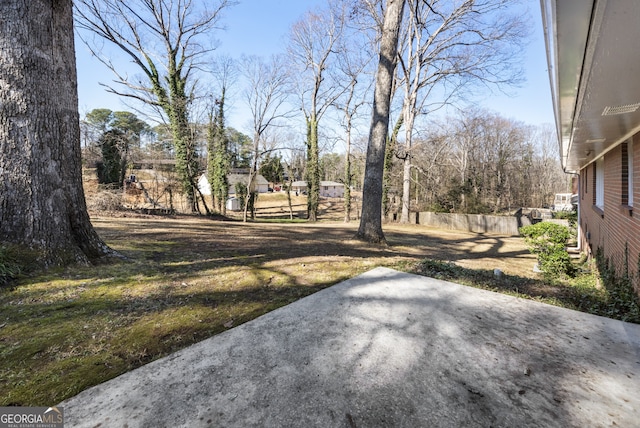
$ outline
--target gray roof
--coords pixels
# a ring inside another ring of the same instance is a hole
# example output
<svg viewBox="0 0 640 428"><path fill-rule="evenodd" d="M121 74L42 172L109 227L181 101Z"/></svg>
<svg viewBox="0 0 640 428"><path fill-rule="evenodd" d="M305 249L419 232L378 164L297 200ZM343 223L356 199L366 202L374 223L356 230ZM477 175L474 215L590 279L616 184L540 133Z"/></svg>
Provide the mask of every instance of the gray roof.
<svg viewBox="0 0 640 428"><path fill-rule="evenodd" d="M228 179L229 185L234 185L239 182L246 184L249 178L248 174L229 174ZM268 185L268 182L262 175L258 174L255 177L255 185Z"/></svg>
<svg viewBox="0 0 640 428"><path fill-rule="evenodd" d="M322 187L337 186L342 187L345 186L341 183L336 182L332 181L320 181L320 186ZM295 181L290 185L293 187L307 187L307 182L305 181Z"/></svg>

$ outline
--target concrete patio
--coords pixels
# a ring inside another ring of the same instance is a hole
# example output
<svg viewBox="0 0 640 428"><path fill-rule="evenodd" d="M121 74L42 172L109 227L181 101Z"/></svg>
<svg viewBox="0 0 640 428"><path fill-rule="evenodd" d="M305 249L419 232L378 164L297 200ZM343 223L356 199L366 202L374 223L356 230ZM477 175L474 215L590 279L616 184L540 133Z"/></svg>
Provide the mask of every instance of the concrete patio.
<svg viewBox="0 0 640 428"><path fill-rule="evenodd" d="M84 392L60 404L64 409L66 427L536 427L627 427L640 426L640 326L437 280L379 268L324 290Z"/></svg>

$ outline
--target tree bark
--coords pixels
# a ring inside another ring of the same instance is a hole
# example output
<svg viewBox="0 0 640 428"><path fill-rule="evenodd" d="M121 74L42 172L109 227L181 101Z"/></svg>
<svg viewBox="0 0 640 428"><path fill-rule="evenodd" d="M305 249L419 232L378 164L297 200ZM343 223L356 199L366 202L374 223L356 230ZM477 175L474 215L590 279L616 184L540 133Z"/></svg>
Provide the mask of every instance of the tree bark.
<svg viewBox="0 0 640 428"><path fill-rule="evenodd" d="M307 217L310 222L316 222L318 219L318 215L320 195L320 181L319 158L318 135L318 123L315 115L307 119L307 182L308 186L307 205Z"/></svg>
<svg viewBox="0 0 640 428"><path fill-rule="evenodd" d="M344 178L344 207L345 211L344 216L344 222L346 223L350 222L351 216L351 185L352 181L351 162L351 120L349 117L348 121L346 137L345 165Z"/></svg>
<svg viewBox="0 0 640 428"><path fill-rule="evenodd" d="M403 161L403 171L402 194L402 202L400 223L404 224L409 223L409 218L411 199L410 201L411 179L411 174L412 164L411 155L407 153Z"/></svg>
<svg viewBox="0 0 640 428"><path fill-rule="evenodd" d="M402 19L405 0L388 0L385 12L380 49L379 61L374 96L373 112L368 144L363 192L363 202L362 215L358 232L356 236L361 239L374 243L386 243L382 227L382 195L384 162L386 141L388 133L392 86L397 57L399 31Z"/></svg>
<svg viewBox="0 0 640 428"><path fill-rule="evenodd" d="M37 263L47 266L92 261L108 255L116 255L98 236L92 226L87 212L82 183L79 122L72 8L72 0L15 0L0 2L0 113L0 243L16 245L32 253Z"/></svg>

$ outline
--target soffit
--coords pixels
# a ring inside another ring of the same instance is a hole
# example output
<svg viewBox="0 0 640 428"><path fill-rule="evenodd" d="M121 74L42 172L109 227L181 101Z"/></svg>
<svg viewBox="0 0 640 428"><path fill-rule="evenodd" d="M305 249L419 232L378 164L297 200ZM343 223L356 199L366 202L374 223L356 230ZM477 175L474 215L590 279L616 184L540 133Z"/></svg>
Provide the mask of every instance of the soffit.
<svg viewBox="0 0 640 428"><path fill-rule="evenodd" d="M556 67L552 76L556 114L561 140L561 153L566 171L577 171L611 148L634 133L640 126L640 55L640 2L636 0L584 1L562 1L548 2L542 6L556 13L547 31L547 41L549 50L549 31L553 29L553 46L549 54Z"/></svg>

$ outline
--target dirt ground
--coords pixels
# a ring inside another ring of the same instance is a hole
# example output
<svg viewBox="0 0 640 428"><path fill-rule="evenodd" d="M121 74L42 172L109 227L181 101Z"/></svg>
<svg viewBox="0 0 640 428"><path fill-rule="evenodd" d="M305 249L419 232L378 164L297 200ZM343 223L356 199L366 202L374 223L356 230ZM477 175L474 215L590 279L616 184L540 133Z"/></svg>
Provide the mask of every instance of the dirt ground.
<svg viewBox="0 0 640 428"><path fill-rule="evenodd" d="M499 269L508 274L535 279L533 268L536 259L529 252L522 238L442 230L415 225L385 224L383 227L389 246L370 245L354 239L359 223L356 219L348 223L333 221L323 221L315 223L288 223L221 221L199 216L154 216L115 212L112 216L94 214L92 220L94 225L105 240L114 242L117 249L127 253L126 245L118 244L127 240L128 235L131 240L142 239L146 242L172 242L172 250L182 253L186 249L191 249L194 257L201 253L231 254L251 258L259 257L263 259L297 261L301 263L310 258L319 258L332 260L379 258L417 261L426 258L452 262L462 267L474 269ZM172 256L156 251L155 259Z"/></svg>
<svg viewBox="0 0 640 428"><path fill-rule="evenodd" d="M372 246L353 239L358 227L361 208L361 197L357 192L353 194L351 222L344 223L344 211L342 198L322 198L319 207L319 223L308 223L303 220L306 216L306 195L292 195L292 211L297 223L265 222L289 218L289 208L286 194L282 192L260 194L256 204L257 222L241 223L242 213L227 211L227 221L214 217L186 215L165 216L138 214L135 210L113 211L91 208L96 204L89 204L93 223L107 242L134 259L141 258L158 262L169 262L191 256L195 259L199 257L210 258L212 254L227 254L231 257L260 258L260 262L269 261L276 263L308 263L312 257L317 262L341 261L348 264L390 265L402 261L417 261L427 258L451 262L464 268L499 269L508 274L528 278L536 278L533 268L535 261L521 238L440 230L423 226L388 223L383 227L389 245L385 247ZM109 194L100 193L94 174L85 170L84 183L88 201L104 201ZM172 254L154 249L154 242L171 242ZM128 207L135 207L136 203L129 194L121 201ZM127 242L140 241L129 251Z"/></svg>

